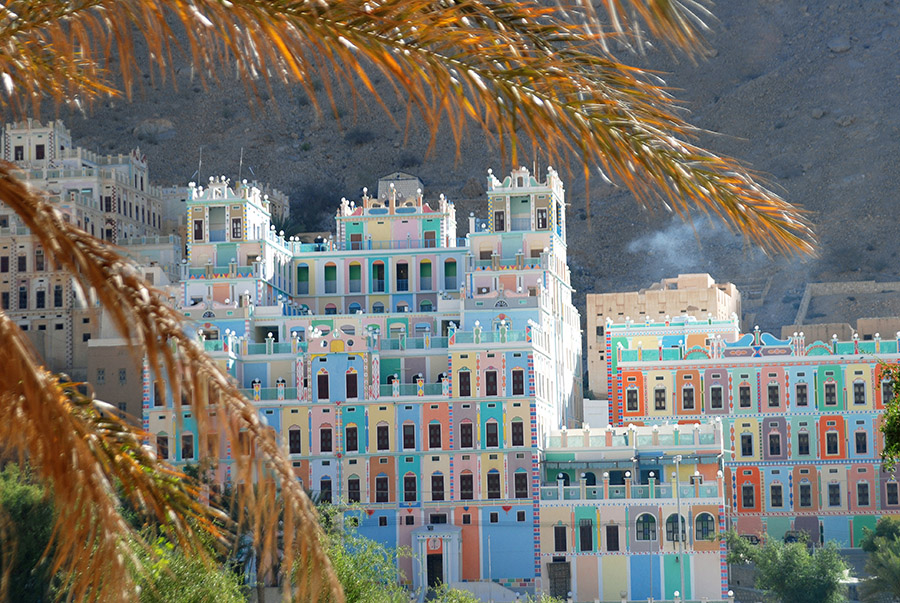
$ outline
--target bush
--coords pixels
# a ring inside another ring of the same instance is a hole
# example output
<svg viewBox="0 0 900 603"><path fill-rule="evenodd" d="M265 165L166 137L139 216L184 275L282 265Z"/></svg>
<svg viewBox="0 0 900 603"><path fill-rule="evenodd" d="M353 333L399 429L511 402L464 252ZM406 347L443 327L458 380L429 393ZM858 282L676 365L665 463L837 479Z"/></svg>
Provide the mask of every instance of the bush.
<svg viewBox="0 0 900 603"><path fill-rule="evenodd" d="M369 143L376 139L375 133L370 130L359 127L350 129L346 132L344 138L347 143L354 145L361 145Z"/></svg>

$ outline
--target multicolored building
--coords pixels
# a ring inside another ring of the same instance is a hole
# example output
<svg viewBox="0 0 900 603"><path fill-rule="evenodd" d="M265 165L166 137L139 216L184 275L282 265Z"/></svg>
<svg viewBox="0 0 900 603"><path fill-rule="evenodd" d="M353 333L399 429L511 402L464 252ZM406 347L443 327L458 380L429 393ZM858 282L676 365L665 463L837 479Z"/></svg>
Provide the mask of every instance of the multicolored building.
<svg viewBox="0 0 900 603"><path fill-rule="evenodd" d="M542 517L545 502L558 512L545 489L541 465L543 450L552 448L553 431L577 423L581 399L581 332L566 260L565 191L553 169L542 183L522 167L501 181L488 174L486 219L469 218L469 234L459 238L454 205L442 196L432 204L398 187L386 187L380 196L340 202L333 237L306 244L271 227L269 199L253 186L213 178L205 188L193 185L188 201L188 257L174 298L212 352L258 406L261 418L281 436L300 480L321 500L358 504L359 532L389 545L411 547L420 555L399 560L401 568L418 594L435 582L493 581L521 591L549 590L548 564L555 564ZM144 427L156 436L159 455L181 464L212 457L219 481L231 478L232 444L213 435L208 450L200 450L189 406L178 422L164 383L153 383L147 374Z"/></svg>
<svg viewBox="0 0 900 603"><path fill-rule="evenodd" d="M726 493L730 521L741 534L757 534L780 539L790 531L805 531L813 542L832 541L843 547L858 546L865 528L872 528L881 516L900 512L898 481L882 470L880 417L892 393L889 384L881 379L881 363L898 363L900 338L864 340L808 342L802 332L783 340L757 330L737 337L737 322L683 317L672 321L616 324L608 322L605 328L611 416L614 425L689 424L715 417L722 419L730 451L725 463Z"/></svg>

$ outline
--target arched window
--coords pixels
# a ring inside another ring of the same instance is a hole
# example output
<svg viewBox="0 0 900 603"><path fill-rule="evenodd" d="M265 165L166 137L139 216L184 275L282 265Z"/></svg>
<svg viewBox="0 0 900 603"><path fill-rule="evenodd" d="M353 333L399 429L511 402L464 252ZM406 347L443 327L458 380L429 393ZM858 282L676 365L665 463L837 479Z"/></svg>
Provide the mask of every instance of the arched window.
<svg viewBox="0 0 900 603"><path fill-rule="evenodd" d="M350 314L355 314L361 311L362 309L360 304L356 302L354 302L349 305L348 310Z"/></svg>
<svg viewBox="0 0 900 603"><path fill-rule="evenodd" d="M457 265L455 260L447 260L444 265L444 290L453 291L458 289L459 285L457 281Z"/></svg>
<svg viewBox="0 0 900 603"><path fill-rule="evenodd" d="M405 302L398 302L396 306L396 310L398 313L407 312L409 307L407 303Z"/></svg>
<svg viewBox="0 0 900 603"><path fill-rule="evenodd" d="M320 369L317 374L317 380L316 384L317 388L317 400L329 400L329 377L327 371Z"/></svg>
<svg viewBox="0 0 900 603"><path fill-rule="evenodd" d="M596 475L592 472L587 472L584 474L585 478L585 484L588 486L592 486L596 485Z"/></svg>
<svg viewBox="0 0 900 603"><path fill-rule="evenodd" d="M428 291L432 290L432 263L428 260L422 260L420 263L420 276L419 289L422 291Z"/></svg>
<svg viewBox="0 0 900 603"><path fill-rule="evenodd" d="M357 262L351 262L348 268L348 287L349 293L361 293L361 265Z"/></svg>
<svg viewBox="0 0 900 603"><path fill-rule="evenodd" d="M459 475L460 496L460 500L473 500L474 496L474 480L473 473L469 470L465 470Z"/></svg>
<svg viewBox="0 0 900 603"><path fill-rule="evenodd" d="M158 434L156 439L157 443L157 455L159 459L164 460L169 460L169 440L167 434L162 432Z"/></svg>
<svg viewBox="0 0 900 603"><path fill-rule="evenodd" d="M497 499L501 498L501 483L500 474L497 469L491 469L487 475L487 481L488 499Z"/></svg>
<svg viewBox="0 0 900 603"><path fill-rule="evenodd" d="M571 480L570 476L566 473L559 473L557 476L557 481L562 480L564 486L569 486Z"/></svg>
<svg viewBox="0 0 900 603"><path fill-rule="evenodd" d="M320 502L331 503L332 501L332 483L330 477L325 476L320 479L320 485L319 500Z"/></svg>
<svg viewBox="0 0 900 603"><path fill-rule="evenodd" d="M656 532L656 520L654 516L648 513L644 513L639 516L636 521L636 539L640 541L654 541L657 539Z"/></svg>
<svg viewBox="0 0 900 603"><path fill-rule="evenodd" d="M431 301L426 299L421 301L419 305L419 310L422 312L429 312L433 311L433 305Z"/></svg>
<svg viewBox="0 0 900 603"><path fill-rule="evenodd" d="M337 268L334 263L328 262L324 268L324 277L325 285L324 294L333 294L337 292Z"/></svg>
<svg viewBox="0 0 900 603"><path fill-rule="evenodd" d="M309 294L309 267L305 264L299 264L297 267L297 293L303 295Z"/></svg>
<svg viewBox="0 0 900 603"><path fill-rule="evenodd" d="M360 479L356 474L352 474L348 477L347 486L347 499L349 503L359 503L361 500Z"/></svg>
<svg viewBox="0 0 900 603"><path fill-rule="evenodd" d="M294 425L289 428L288 434L289 454L300 454L302 451L302 432L299 426Z"/></svg>
<svg viewBox="0 0 900 603"><path fill-rule="evenodd" d="M372 266L372 292L379 293L385 292L385 266L383 261L375 261Z"/></svg>
<svg viewBox="0 0 900 603"><path fill-rule="evenodd" d="M403 480L404 496L404 502L415 502L417 499L417 480L415 474L410 472L405 475Z"/></svg>
<svg viewBox="0 0 900 603"><path fill-rule="evenodd" d="M713 540L716 534L716 524L715 519L710 513L700 513L695 520L695 540Z"/></svg>
<svg viewBox="0 0 900 603"><path fill-rule="evenodd" d="M372 312L377 314L378 313L384 313L384 304L381 302L375 302L372 307Z"/></svg>
<svg viewBox="0 0 900 603"><path fill-rule="evenodd" d="M678 541L677 529L676 525L678 520L678 514L672 514L667 517L665 525L666 529L666 540L670 542ZM681 518L681 535L682 543L686 538L686 524L683 515Z"/></svg>
<svg viewBox="0 0 900 603"><path fill-rule="evenodd" d="M330 303L325 306L325 314L328 315L333 315L337 314L337 307L334 303Z"/></svg>
<svg viewBox="0 0 900 603"><path fill-rule="evenodd" d="M375 503L384 503L389 502L389 479L387 475L382 473L375 477Z"/></svg>

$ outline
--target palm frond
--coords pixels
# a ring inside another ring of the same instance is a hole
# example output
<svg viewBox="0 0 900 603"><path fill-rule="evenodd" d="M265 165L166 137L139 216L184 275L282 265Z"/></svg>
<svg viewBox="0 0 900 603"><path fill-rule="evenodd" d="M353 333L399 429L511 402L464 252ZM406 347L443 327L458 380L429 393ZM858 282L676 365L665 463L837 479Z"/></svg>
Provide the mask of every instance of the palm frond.
<svg viewBox="0 0 900 603"><path fill-rule="evenodd" d="M33 462L38 472L52 487L61 512L54 531L54 570L63 568L70 581L66 586L77 600L130 600L136 597L127 567L129 529L120 515L110 480L119 480L127 498L174 529L177 539L190 550L202 552L195 530L200 529L219 537L226 536L218 526L225 517L199 502L199 493L139 443L143 436L112 416L100 416L90 406L73 403L74 393L43 369L18 326L0 312L0 366L5 366L0 378L0 440ZM271 430L261 423L257 411L186 332L181 315L165 303L162 293L146 286L136 268L103 243L61 219L54 209L11 176L13 165L0 165L0 197L38 238L51 261L70 272L84 290L93 290L115 325L154 374L167 375L174 388L176 409L180 411L183 391L197 421L202 450L212 429L212 414L231 441L247 444L235 457L237 484L261 483L259 488L239 488L239 506L248 510L240 519L263 545L262 573L273 568L278 560L276 533L280 514L284 522L284 569L299 561L307 571L298 574L302 580L294 586L297 600L317 599L324 591L341 601L340 588L321 545L316 513L293 474L292 467ZM276 486L283 504L274 505Z"/></svg>
<svg viewBox="0 0 900 603"><path fill-rule="evenodd" d="M702 32L709 15L702 0L604 0L599 13L585 0L573 0L550 7L533 0L519 2L479 0L347 0L339 2L302 2L282 0L121 0L21 0L7 5L19 17L0 20L0 73L8 86L7 103L20 111L22 102L35 102L42 93L64 101L87 101L116 89L101 60L116 52L125 94L130 92L137 66L133 42L126 34L132 27L143 35L153 60L163 78L174 34L166 19L174 15L186 32L192 58L204 78L235 67L248 88L255 90L259 80L298 83L318 109L322 103L315 83L321 80L327 100L334 107L335 87L347 86L356 97L386 105L368 76L372 70L382 73L410 111L416 111L433 142L445 125L458 144L472 121L515 162L523 139L528 139L554 161L582 163L587 174L596 167L628 187L642 205L669 208L688 220L692 207L716 216L768 252L812 254L816 241L807 213L786 202L739 162L708 151L691 142L698 132L684 120L656 75L621 63L612 53L609 42L640 43L643 29L678 48L694 51L702 47Z"/></svg>

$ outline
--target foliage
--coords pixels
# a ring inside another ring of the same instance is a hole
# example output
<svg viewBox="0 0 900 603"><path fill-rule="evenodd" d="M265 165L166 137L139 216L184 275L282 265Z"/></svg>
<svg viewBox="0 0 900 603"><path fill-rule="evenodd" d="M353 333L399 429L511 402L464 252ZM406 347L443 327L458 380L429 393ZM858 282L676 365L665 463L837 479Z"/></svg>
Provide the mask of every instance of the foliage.
<svg viewBox="0 0 900 603"><path fill-rule="evenodd" d="M618 62L611 45L640 45L646 32L693 55L702 50L703 3L672 0L614 0L603 3L603 15L585 0L498 2L483 0L407 0L320 2L271 0L9 0L0 17L0 69L4 91L0 105L16 118L37 111L45 97L76 107L105 96L130 95L140 70L134 48L145 46L155 75L169 77L171 50L185 41L199 76L210 79L235 68L245 85L261 99L274 78L298 83L317 110L325 99L338 117L335 92L346 87L359 99L385 105L367 72L379 72L407 105L407 124L416 110L433 143L443 126L460 142L467 124L475 123L517 163L516 151L527 139L554 159L581 161L586 177L595 167L628 186L642 204L670 209L687 218L691 208L715 214L769 251L811 253L815 239L805 214L765 188L737 161L713 154L687 141L696 131L680 118L669 92L654 75ZM261 422L256 409L189 335L182 315L113 250L74 225L17 179L14 165L0 165L0 200L16 214L53 265L72 274L76 289L93 292L115 328L155 378L167 376L179 416L183 395L191 404L201 450L212 430L209 407L214 404L221 436L246 445L233 460L234 483L252 484L255 474L272 477L238 492L238 526L231 526L224 513L202 502L199 489L143 445L145 434L116 418L109 407L80 393L79 386L51 375L15 322L0 311L0 441L33 464L35 476L53 492L56 503L50 571L66 577L63 590L76 600L122 600L136 597L133 568L142 561L128 545L138 537L109 486L115 482L129 505L171 529L167 535L190 560L213 564L202 535L218 540L249 531L258 544L261 573L303 564L289 590L293 599L311 600L327 594L340 601L339 585L321 543L316 515L274 433Z"/></svg>
<svg viewBox="0 0 900 603"><path fill-rule="evenodd" d="M900 518L892 516L884 516L877 522L875 530L864 529L864 536L860 543L860 547L865 551L871 553L877 550L878 546L877 540L895 541L900 540Z"/></svg>
<svg viewBox="0 0 900 603"><path fill-rule="evenodd" d="M843 587L840 582L847 567L833 542L810 553L806 543L798 542L786 544L771 538L764 546L758 546L752 557L757 569L757 588L769 591L775 595L784 603L838 603L844 600Z"/></svg>
<svg viewBox="0 0 900 603"><path fill-rule="evenodd" d="M740 564L753 562L759 548L740 536L736 530L732 528L726 534L727 552L727 562L730 564Z"/></svg>
<svg viewBox="0 0 900 603"><path fill-rule="evenodd" d="M863 581L860 588L863 601L892 601L900 599L900 540L895 536L891 537L877 536L872 532L867 537L870 554L866 562L865 571L871 576Z"/></svg>
<svg viewBox="0 0 900 603"><path fill-rule="evenodd" d="M4 511L0 528L3 540L12 546L0 549L0 566L9 576L9 589L6 595L6 600L28 603L42 601L48 598L50 579L49 563L43 558L51 537L54 515L52 502L40 484L34 483L28 466L23 470L11 462L0 473L0 507Z"/></svg>
<svg viewBox="0 0 900 603"><path fill-rule="evenodd" d="M900 458L900 366L880 364L881 379L890 381L893 394L885 409L880 429L884 435L884 447L882 451L884 470L893 474L896 464Z"/></svg>
<svg viewBox="0 0 900 603"><path fill-rule="evenodd" d="M245 599L240 576L226 568L211 565L188 555L163 536L159 536L149 550L141 545L134 547L142 568L139 573L140 602L145 603L206 603L213 601L220 603L244 603Z"/></svg>

